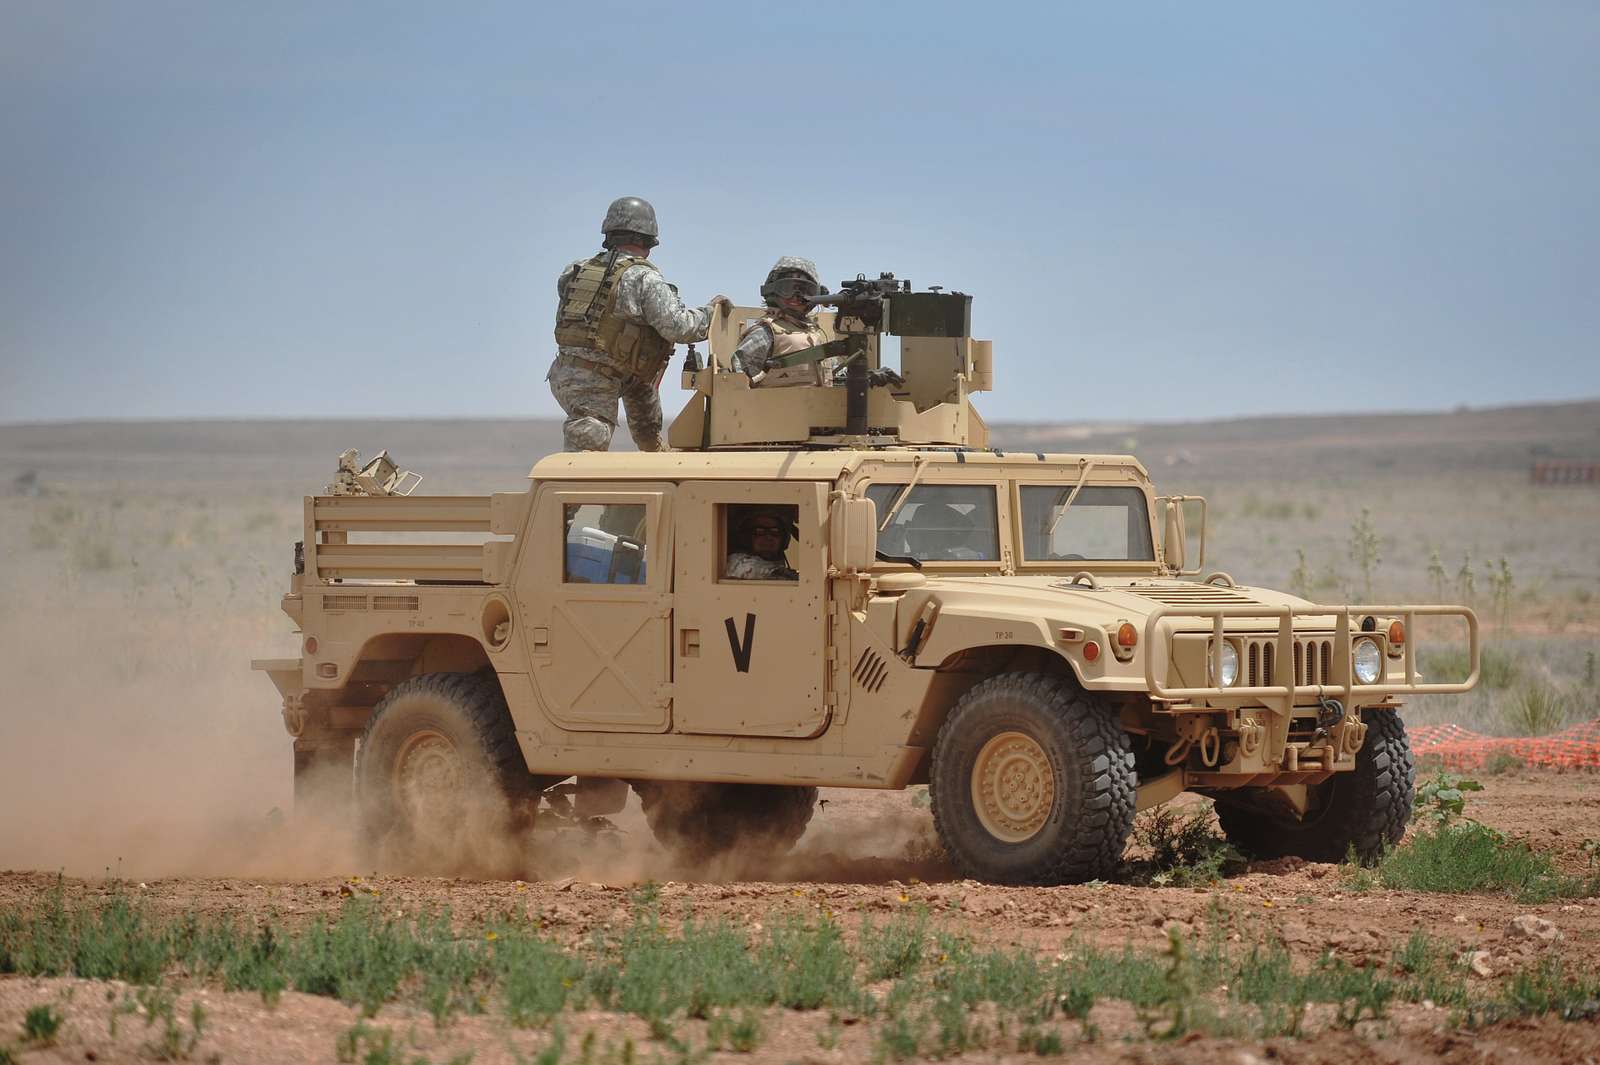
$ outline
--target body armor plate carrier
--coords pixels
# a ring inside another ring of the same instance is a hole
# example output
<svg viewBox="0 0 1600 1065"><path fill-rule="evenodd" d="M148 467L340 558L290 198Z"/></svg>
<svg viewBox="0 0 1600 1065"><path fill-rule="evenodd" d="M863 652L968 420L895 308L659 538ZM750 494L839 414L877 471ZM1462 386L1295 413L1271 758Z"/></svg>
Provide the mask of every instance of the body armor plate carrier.
<svg viewBox="0 0 1600 1065"><path fill-rule="evenodd" d="M752 328L766 327L771 333L772 341L769 360L793 354L824 342L826 334L822 327L809 317L801 321L775 312L771 312L753 324ZM756 387L831 386L832 359L821 362L789 367L775 367L765 371Z"/></svg>
<svg viewBox="0 0 1600 1065"><path fill-rule="evenodd" d="M643 257L601 253L580 265L568 283L558 310L555 337L559 345L586 348L601 356L603 363L620 374L652 380L664 369L674 345L645 323L626 320L617 314L615 308L618 281L630 267L643 266L655 272L659 269Z"/></svg>

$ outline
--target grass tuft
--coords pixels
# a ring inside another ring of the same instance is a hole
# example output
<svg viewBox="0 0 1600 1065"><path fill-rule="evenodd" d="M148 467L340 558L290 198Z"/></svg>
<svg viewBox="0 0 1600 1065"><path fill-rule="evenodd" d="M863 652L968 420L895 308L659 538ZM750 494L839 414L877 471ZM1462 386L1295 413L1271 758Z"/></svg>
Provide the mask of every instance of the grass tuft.
<svg viewBox="0 0 1600 1065"><path fill-rule="evenodd" d="M1513 697L1505 706L1503 718L1507 726L1518 735L1531 736L1545 735L1558 730L1568 721L1571 698L1543 678L1534 677L1519 686Z"/></svg>
<svg viewBox="0 0 1600 1065"><path fill-rule="evenodd" d="M1376 870L1379 882L1389 889L1457 894L1502 893L1526 903L1544 902L1559 898L1580 897L1600 891L1600 877L1574 877L1560 873L1548 855L1531 849L1524 841L1510 839L1480 822L1465 820L1420 831L1402 846L1386 854Z"/></svg>
<svg viewBox="0 0 1600 1065"><path fill-rule="evenodd" d="M42 1004L31 1007L26 1011L22 1023L23 1038L27 1042L42 1046L48 1046L53 1044L64 1020L62 1014L49 1004Z"/></svg>

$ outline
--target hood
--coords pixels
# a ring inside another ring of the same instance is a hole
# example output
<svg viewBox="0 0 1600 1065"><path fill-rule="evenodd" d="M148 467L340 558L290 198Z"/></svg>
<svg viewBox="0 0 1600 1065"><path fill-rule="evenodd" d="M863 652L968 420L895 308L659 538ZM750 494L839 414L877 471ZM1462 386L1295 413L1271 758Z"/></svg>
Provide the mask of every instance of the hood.
<svg viewBox="0 0 1600 1065"><path fill-rule="evenodd" d="M1159 608L1175 609L1187 606L1220 606L1305 607L1312 603L1282 591L1250 586L1227 587L1180 580L1149 578L1098 578L1098 588L1072 583L1068 575L1033 575L973 577L930 575L922 591L938 597L948 605L980 606L983 601L1043 616L1068 614L1140 620ZM1243 618L1229 620L1229 629L1273 631L1278 626L1276 620ZM1170 618L1176 629L1208 629L1211 622L1202 618L1184 619L1181 614Z"/></svg>

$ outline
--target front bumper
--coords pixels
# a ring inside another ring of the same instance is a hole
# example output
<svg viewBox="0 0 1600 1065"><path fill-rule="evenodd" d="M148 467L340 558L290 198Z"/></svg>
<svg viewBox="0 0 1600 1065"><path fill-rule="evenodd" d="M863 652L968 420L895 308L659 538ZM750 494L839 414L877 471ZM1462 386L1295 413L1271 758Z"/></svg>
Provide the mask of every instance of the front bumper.
<svg viewBox="0 0 1600 1065"><path fill-rule="evenodd" d="M1161 606L1149 613L1143 633L1145 647L1166 652L1145 655L1145 680L1152 700L1170 703L1200 703L1219 708L1261 705L1290 715L1298 705L1315 705L1326 699L1338 699L1347 706L1376 704L1394 696L1465 693L1477 685L1480 663L1480 637L1477 616L1468 607L1440 605L1319 605L1303 607L1231 605ZM1230 686L1186 684L1176 678L1174 643L1188 634L1174 632L1173 620L1210 619L1208 676L1220 676L1223 640L1271 646L1270 667L1250 678L1241 655L1241 683ZM1458 618L1465 624L1470 664L1468 677L1460 681L1426 682L1417 671L1418 617ZM1372 684L1355 682L1352 655L1355 641L1373 634L1360 632L1353 621L1367 615L1401 619L1406 633L1397 668L1392 668L1386 645L1383 674ZM1312 637L1330 644L1322 667L1302 670L1298 663ZM1276 633L1262 631L1261 621L1277 621Z"/></svg>

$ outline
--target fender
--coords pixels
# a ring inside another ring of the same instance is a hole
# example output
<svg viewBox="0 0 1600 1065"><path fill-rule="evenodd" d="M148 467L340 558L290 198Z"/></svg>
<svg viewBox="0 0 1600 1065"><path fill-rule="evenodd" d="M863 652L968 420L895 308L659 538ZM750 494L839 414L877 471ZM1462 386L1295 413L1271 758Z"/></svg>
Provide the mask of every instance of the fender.
<svg viewBox="0 0 1600 1065"><path fill-rule="evenodd" d="M1118 662L1110 653L1104 621L1063 613L1059 616L1040 616L1036 602L1007 602L1005 597L930 588L906 593L899 603L896 621L897 646L903 655L921 620L922 629L914 649L914 666L933 669L964 650L1002 646L1038 647L1064 660L1085 690L1143 692L1142 662ZM1099 653L1092 660L1083 653L1086 643L1097 642ZM1063 630L1082 635L1071 639L1062 639ZM1070 609L1073 604L1064 600L1062 606Z"/></svg>

